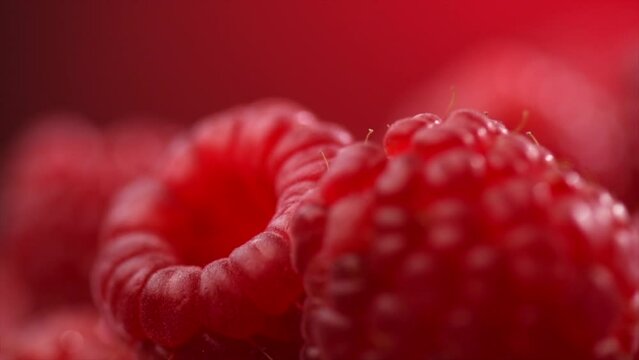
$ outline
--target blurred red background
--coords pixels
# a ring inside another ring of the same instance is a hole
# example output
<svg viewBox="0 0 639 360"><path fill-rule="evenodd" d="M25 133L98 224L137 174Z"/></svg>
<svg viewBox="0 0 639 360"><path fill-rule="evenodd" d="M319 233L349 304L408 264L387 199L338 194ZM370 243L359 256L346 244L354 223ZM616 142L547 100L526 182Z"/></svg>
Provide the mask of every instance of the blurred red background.
<svg viewBox="0 0 639 360"><path fill-rule="evenodd" d="M600 51L592 44L605 44L629 27L639 27L639 4L636 0L532 1L392 1L370 0L336 1L324 0L230 1L118 0L108 1L30 1L8 0L0 4L0 51L3 55L0 135L3 143L28 119L40 113L55 110L70 110L82 113L97 122L141 113L188 122L216 110L264 96L283 96L299 101L329 120L341 122L363 136L367 129L389 121L390 110L405 93L435 73L451 58L462 53L467 47L492 37L522 40L577 58L583 57L584 51ZM605 72L605 57L589 63Z"/></svg>

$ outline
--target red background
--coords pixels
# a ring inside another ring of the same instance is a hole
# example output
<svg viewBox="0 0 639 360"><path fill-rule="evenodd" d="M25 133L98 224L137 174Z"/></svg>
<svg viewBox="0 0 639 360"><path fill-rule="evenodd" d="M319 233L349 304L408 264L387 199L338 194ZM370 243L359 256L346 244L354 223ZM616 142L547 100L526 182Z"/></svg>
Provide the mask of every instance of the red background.
<svg viewBox="0 0 639 360"><path fill-rule="evenodd" d="M54 110L69 110L82 113L97 122L140 113L184 121L189 121L228 106L266 96L285 96L303 103L327 119L344 123L363 136L367 129L389 121L390 110L405 93L432 75L450 59L472 45L492 37L523 39L544 47L571 49L595 40L605 43L620 26L639 24L639 1L622 1L498 1L393 1L371 0L346 1L328 0L217 1L191 0L34 1L12 0L0 4L0 49L3 64L1 69L0 138L3 143L28 119L38 114ZM622 9L607 16L607 9ZM584 12L594 15L577 20ZM618 14L623 14L623 25L619 25ZM564 19L577 19L575 25Z"/></svg>

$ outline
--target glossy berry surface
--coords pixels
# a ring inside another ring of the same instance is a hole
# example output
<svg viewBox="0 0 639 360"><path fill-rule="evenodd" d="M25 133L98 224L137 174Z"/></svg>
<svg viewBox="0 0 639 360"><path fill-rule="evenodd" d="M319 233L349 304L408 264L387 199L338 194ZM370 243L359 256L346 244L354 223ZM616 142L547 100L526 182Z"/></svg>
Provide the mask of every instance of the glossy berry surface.
<svg viewBox="0 0 639 360"><path fill-rule="evenodd" d="M269 350L264 354L251 349L272 348L262 342L291 343L295 359L299 335L299 304L302 294L301 280L291 267L288 225L299 200L326 170L326 163L342 146L350 141L350 136L340 128L319 122L313 115L297 105L273 100L236 108L203 120L172 146L162 167L155 175L131 184L115 200L105 222L102 248L94 271L93 286L96 303L115 328L132 342L153 344L154 351L178 358L193 348L208 352L214 358L269 359Z"/></svg>
<svg viewBox="0 0 639 360"><path fill-rule="evenodd" d="M306 343L302 359L340 360L344 359L551 360L629 359L637 349L639 264L639 240L624 207L604 190L585 181L577 173L563 169L549 152L524 135L510 132L500 123L479 112L461 110L452 113L445 121L427 114L399 121L389 127L383 147L359 143L340 150L316 190L305 197L291 226L294 248L294 265L303 275L307 296L302 328Z"/></svg>

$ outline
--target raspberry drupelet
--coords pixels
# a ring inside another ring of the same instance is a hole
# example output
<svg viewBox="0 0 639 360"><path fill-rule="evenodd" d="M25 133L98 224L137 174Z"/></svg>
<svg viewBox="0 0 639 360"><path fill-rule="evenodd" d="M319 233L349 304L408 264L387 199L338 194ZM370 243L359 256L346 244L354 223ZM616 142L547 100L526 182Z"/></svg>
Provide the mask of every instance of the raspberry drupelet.
<svg viewBox="0 0 639 360"><path fill-rule="evenodd" d="M301 357L306 360L379 360L383 359L510 360L615 360L630 359L637 348L639 264L639 240L624 207L603 189L584 181L578 174L560 167L551 153L526 136L508 132L502 124L477 111L461 110L452 113L445 121L428 113L391 124L382 147L367 143L344 147L331 162L329 171L301 203L291 225L294 266L302 273L307 294L302 329L306 344Z"/></svg>
<svg viewBox="0 0 639 360"><path fill-rule="evenodd" d="M298 344L299 338L300 300L303 292L300 279L291 266L288 225L299 200L326 170L325 158L330 158L343 146L351 141L350 135L339 127L320 122L306 110L294 104L272 100L235 108L203 120L170 147L164 167L154 176L134 182L117 197L105 221L102 248L94 270L93 283L94 297L100 309L121 334L162 356L173 358L192 358L191 352L232 359L268 359L272 351L283 343Z"/></svg>

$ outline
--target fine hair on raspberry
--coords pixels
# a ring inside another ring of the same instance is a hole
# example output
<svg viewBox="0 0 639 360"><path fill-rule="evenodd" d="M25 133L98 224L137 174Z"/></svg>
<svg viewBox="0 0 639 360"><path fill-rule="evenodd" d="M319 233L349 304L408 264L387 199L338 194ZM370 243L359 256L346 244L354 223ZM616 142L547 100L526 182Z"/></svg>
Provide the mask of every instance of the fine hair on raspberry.
<svg viewBox="0 0 639 360"><path fill-rule="evenodd" d="M501 123L477 111L457 110L443 120L433 114L423 114L390 124L382 146L362 142L343 148L331 162L331 166L314 191L305 196L291 225L295 268L302 273L307 294L302 329L305 342L302 358L306 360L394 359L499 360L629 360L637 351L639 267L639 239L624 206L604 189L583 179L579 174L560 165L553 155L526 135L508 131Z"/></svg>

